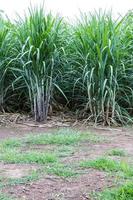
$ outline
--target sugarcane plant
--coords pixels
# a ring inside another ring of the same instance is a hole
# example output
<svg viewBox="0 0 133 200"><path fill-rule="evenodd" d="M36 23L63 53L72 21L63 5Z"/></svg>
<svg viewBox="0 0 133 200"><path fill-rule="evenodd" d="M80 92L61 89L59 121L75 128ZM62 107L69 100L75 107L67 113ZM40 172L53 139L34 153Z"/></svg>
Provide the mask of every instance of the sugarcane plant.
<svg viewBox="0 0 133 200"><path fill-rule="evenodd" d="M12 41L10 37L10 32L12 25L8 19L6 18L4 18L2 11L0 14L0 111L4 111L4 106L6 93L9 86L9 79L11 78L6 76L7 68L7 64L11 59L11 55Z"/></svg>
<svg viewBox="0 0 133 200"><path fill-rule="evenodd" d="M125 54L129 54L128 51L126 40L123 41L124 34L122 30L122 26L124 22L125 18L118 20L114 20L111 14L112 13L108 13L99 11L94 13L82 14L81 17L76 26L74 26L73 40L70 46L71 52L69 56L70 61L70 65L71 77L73 76L73 94L71 93L75 102L79 105L79 113L88 119L95 122L95 124L100 123L106 124L110 125L118 122L123 123L131 120L127 107L131 109L131 100L133 96L133 89L129 84L125 69L126 65L124 58Z"/></svg>
<svg viewBox="0 0 133 200"><path fill-rule="evenodd" d="M58 16L53 16L50 12L47 15L43 7L31 7L28 13L23 17L18 17L16 21L9 22L9 19L3 18L0 14L0 111L16 112L30 112L37 122L46 121L49 109L54 104L53 108L57 108L61 103L61 109L65 108L72 111L77 118L85 119L85 122L92 121L96 124L101 123L105 125L118 124L126 124L133 121L133 11L128 12L125 16L118 19L114 18L111 13L101 11L92 13L82 14L75 24L67 22Z"/></svg>
<svg viewBox="0 0 133 200"><path fill-rule="evenodd" d="M11 70L13 71L15 79L13 85L17 87L21 80L24 87L27 88L29 98L31 107L31 111L34 115L36 121L45 121L47 118L49 106L52 94L53 86L56 85L55 81L58 69L62 64L62 58L61 53L64 43L63 33L65 27L62 22L62 19L57 16L55 17L52 16L51 13L45 15L43 8L29 8L29 15L22 19L20 17L16 24L14 31L14 36L16 40L15 47L15 57L12 61L15 67L12 67Z"/></svg>

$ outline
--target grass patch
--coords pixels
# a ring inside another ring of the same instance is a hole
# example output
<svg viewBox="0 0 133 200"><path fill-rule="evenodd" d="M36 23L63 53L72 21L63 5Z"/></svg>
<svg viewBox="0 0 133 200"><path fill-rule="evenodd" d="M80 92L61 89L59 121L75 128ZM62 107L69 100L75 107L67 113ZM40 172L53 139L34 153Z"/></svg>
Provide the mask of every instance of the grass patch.
<svg viewBox="0 0 133 200"><path fill-rule="evenodd" d="M97 195L96 199L103 200L133 200L133 183L128 183L126 184L125 184L117 189L107 190Z"/></svg>
<svg viewBox="0 0 133 200"><path fill-rule="evenodd" d="M74 144L78 142L79 142L80 138L78 134L69 135L59 134L50 134L44 135L46 134L39 134L41 135L33 136L32 135L27 138L27 143L32 144L52 144L65 145L69 145Z"/></svg>
<svg viewBox="0 0 133 200"><path fill-rule="evenodd" d="M69 167L65 166L62 164L55 164L57 165L50 166L45 170L50 174L56 175L62 177L66 178L70 177L78 175L77 174L77 172L73 171L73 169Z"/></svg>
<svg viewBox="0 0 133 200"><path fill-rule="evenodd" d="M107 158L99 158L94 160L88 161L82 161L80 164L81 167L86 168L93 168L105 171L116 172L120 171L124 173L126 177L131 177L133 176L133 172L132 167L130 167L127 163L123 161L119 162L112 160L111 160Z"/></svg>
<svg viewBox="0 0 133 200"><path fill-rule="evenodd" d="M120 164L120 169L123 173L124 171L124 177L127 178L133 177L133 167L132 166L128 166L130 165L124 161L121 161Z"/></svg>
<svg viewBox="0 0 133 200"><path fill-rule="evenodd" d="M71 129L62 129L53 134L46 134L34 135L30 135L26 138L26 142L29 144L49 144L66 145L72 145L77 143L81 141L88 141L95 142L99 142L101 138L98 137L89 133L84 133Z"/></svg>
<svg viewBox="0 0 133 200"><path fill-rule="evenodd" d="M67 157L73 154L74 154L75 148L72 146L64 145L60 145L62 146L58 146L56 150L55 148L55 154L59 157Z"/></svg>
<svg viewBox="0 0 133 200"><path fill-rule="evenodd" d="M6 163L36 163L41 164L52 163L57 161L57 159L55 155L51 153L35 152L21 153L17 153L19 152L13 150L11 151L7 151L4 153L0 155L0 161L2 161Z"/></svg>
<svg viewBox="0 0 133 200"><path fill-rule="evenodd" d="M107 154L110 156L126 156L126 152L125 154L124 150L120 149L113 149Z"/></svg>
<svg viewBox="0 0 133 200"><path fill-rule="evenodd" d="M0 146L1 150L3 148L9 148L20 147L22 144L22 140L15 138L8 138L10 139L6 139L1 142L0 141Z"/></svg>
<svg viewBox="0 0 133 200"><path fill-rule="evenodd" d="M65 129L56 130L55 133L51 133L35 135L28 135L27 137L20 139L14 138L6 139L1 142L0 143L0 151L3 153L9 149L13 149L15 150L17 148L30 145L58 145L67 146L74 145L80 142L87 142L96 143L104 140L102 139L104 138L96 136L95 134L91 134L87 132L82 132L78 131L68 128L67 128ZM62 148L64 148L63 146Z"/></svg>
<svg viewBox="0 0 133 200"><path fill-rule="evenodd" d="M12 198L7 196L4 194L0 193L0 200L14 200Z"/></svg>
<svg viewBox="0 0 133 200"><path fill-rule="evenodd" d="M81 167L86 168L92 168L108 171L118 171L119 169L119 165L116 161L104 158L99 158L99 159L88 161L82 161L80 164Z"/></svg>

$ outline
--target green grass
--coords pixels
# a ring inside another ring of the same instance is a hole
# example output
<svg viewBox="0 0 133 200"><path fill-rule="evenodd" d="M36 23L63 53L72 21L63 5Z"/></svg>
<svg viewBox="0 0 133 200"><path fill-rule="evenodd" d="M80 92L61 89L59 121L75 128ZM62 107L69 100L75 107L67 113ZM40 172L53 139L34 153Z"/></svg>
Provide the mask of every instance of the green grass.
<svg viewBox="0 0 133 200"><path fill-rule="evenodd" d="M0 200L13 200L13 198L7 196L7 195L0 193Z"/></svg>
<svg viewBox="0 0 133 200"><path fill-rule="evenodd" d="M24 152L20 153L15 150L9 150L11 151L6 151L6 152L1 154L0 157L0 161L3 161L5 163L36 163L41 164L52 163L57 161L57 159L55 155L51 153L35 152L36 151L32 152L34 151L28 152Z"/></svg>
<svg viewBox="0 0 133 200"><path fill-rule="evenodd" d="M120 162L116 161L106 158L98 158L98 159L87 161L82 161L80 164L81 167L86 168L94 168L96 169L105 171L110 172L116 172L120 171L124 173L126 175L124 176L131 177L133 176L133 173L132 166L129 166L126 162L122 161Z"/></svg>
<svg viewBox="0 0 133 200"><path fill-rule="evenodd" d="M127 183L120 187L115 189L107 190L103 192L100 193L100 195L99 193L95 199L102 200L133 200L133 183L131 182L132 183Z"/></svg>
<svg viewBox="0 0 133 200"><path fill-rule="evenodd" d="M49 166L46 170L48 174L51 174L66 178L73 177L71 176L76 176L78 173L74 171L71 167L65 166L62 164L56 164L52 166Z"/></svg>
<svg viewBox="0 0 133 200"><path fill-rule="evenodd" d="M70 129L66 128L66 129L55 130L55 132L51 134L52 133L46 134L34 135L30 135L26 138L26 142L29 144L48 144L65 145L71 145L76 143L80 141L81 139L81 134L77 131Z"/></svg>
<svg viewBox="0 0 133 200"><path fill-rule="evenodd" d="M34 136L32 135L28 137L27 138L27 143L30 144L50 144L65 145L69 145L74 144L80 141L80 136L77 134L68 135L62 134L57 134L53 133L55 134L42 134Z"/></svg>
<svg viewBox="0 0 133 200"><path fill-rule="evenodd" d="M71 145L67 146L69 145L60 145L62 146L58 146L54 149L56 150L54 151L56 155L60 158L63 157L67 157L73 155L75 151L76 151L74 146L69 146Z"/></svg>
<svg viewBox="0 0 133 200"><path fill-rule="evenodd" d="M126 162L125 161L121 161L120 164L120 172L121 170L124 174L124 177L127 178L132 178L133 176L133 167L131 166Z"/></svg>
<svg viewBox="0 0 133 200"><path fill-rule="evenodd" d="M1 143L0 141L0 146L1 150L3 148L11 148L18 147L22 146L22 143L23 139L11 138L7 138L9 139L4 139Z"/></svg>
<svg viewBox="0 0 133 200"><path fill-rule="evenodd" d="M31 144L48 144L65 145L71 145L84 141L89 141L94 143L99 142L104 138L100 137L99 137L94 134L91 134L86 132L82 132L71 129L62 129L58 131L54 131L56 132L52 134L46 134L34 135L30 135L25 139L26 143Z"/></svg>
<svg viewBox="0 0 133 200"><path fill-rule="evenodd" d="M86 168L92 168L108 171L119 171L119 164L115 161L109 159L103 158L97 158L99 159L88 161L82 161L80 164L81 167Z"/></svg>
<svg viewBox="0 0 133 200"><path fill-rule="evenodd" d="M120 149L113 149L107 154L110 156L125 156L126 154L124 150Z"/></svg>
<svg viewBox="0 0 133 200"><path fill-rule="evenodd" d="M103 141L104 141L104 138L98 136L93 133L79 131L72 129L68 128L64 128L64 129L57 130L56 129L54 133L46 133L33 135L31 134L25 137L20 139L16 138L12 138L6 139L1 142L0 143L0 149L1 151L5 151L6 148L17 148L32 145L40 145L38 144L45 145L49 144L52 145L61 145L65 146L69 145L74 145L80 142L89 141L87 142L96 143ZM62 147L60 148L65 148L63 147Z"/></svg>

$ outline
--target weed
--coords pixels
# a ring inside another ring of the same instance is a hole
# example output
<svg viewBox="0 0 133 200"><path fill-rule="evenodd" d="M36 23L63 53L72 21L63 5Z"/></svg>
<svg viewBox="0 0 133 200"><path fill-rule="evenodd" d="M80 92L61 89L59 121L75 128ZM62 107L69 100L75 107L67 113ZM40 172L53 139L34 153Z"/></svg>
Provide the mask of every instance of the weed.
<svg viewBox="0 0 133 200"><path fill-rule="evenodd" d="M111 160L107 158L99 158L94 160L88 161L82 161L80 164L81 167L86 168L93 168L106 171L118 172L120 171L124 173L126 177L127 176L131 176L129 177L133 176L133 172L132 167L130 167L127 163L123 161L119 162L112 160Z"/></svg>
<svg viewBox="0 0 133 200"><path fill-rule="evenodd" d="M125 156L127 154L123 151L125 150L119 149L113 149L107 154L110 156Z"/></svg>
<svg viewBox="0 0 133 200"><path fill-rule="evenodd" d="M47 168L47 172L51 174L52 174L62 177L66 178L71 177L77 175L77 172L73 171L73 169L69 167L65 166L62 164L56 164L52 166Z"/></svg>
<svg viewBox="0 0 133 200"><path fill-rule="evenodd" d="M22 139L11 138L3 140L0 144L0 148L2 149L3 148L9 148L20 147L22 144Z"/></svg>
<svg viewBox="0 0 133 200"><path fill-rule="evenodd" d="M133 183L128 183L126 184L125 184L118 188L110 190L107 190L97 195L96 199L103 200L132 200L133 198Z"/></svg>

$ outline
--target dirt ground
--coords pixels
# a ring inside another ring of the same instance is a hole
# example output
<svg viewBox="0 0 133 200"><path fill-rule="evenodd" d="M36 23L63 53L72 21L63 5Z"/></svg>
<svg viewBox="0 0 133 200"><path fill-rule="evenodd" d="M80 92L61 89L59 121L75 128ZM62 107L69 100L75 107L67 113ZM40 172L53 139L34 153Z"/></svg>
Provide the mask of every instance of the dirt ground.
<svg viewBox="0 0 133 200"><path fill-rule="evenodd" d="M93 169L87 169L84 173L76 177L64 178L53 175L46 175L42 176L39 180L34 181L24 184L20 184L12 186L7 186L2 189L2 193L5 193L19 200L88 200L92 198L88 196L90 192L95 192L103 190L105 188L109 188L114 185L113 176L108 176L105 172ZM62 158L62 162L69 164L80 161L80 160L96 158L102 156L111 149L117 148L122 149L127 152L128 156L122 159L128 159L133 158L133 133L132 128L105 128L99 127L95 128L91 127L83 128L105 138L105 141L99 143L93 144L85 142L80 144L74 153L66 157ZM1 127L0 130L0 140L8 138L23 137L28 134L31 133L35 134L40 133L46 133L52 131L54 132L54 128L41 128L25 126L19 126L14 128L8 127L9 128ZM28 175L29 171L33 169L37 169L38 167L37 165L27 164L8 164L0 163L0 170L2 174L5 178L20 178L24 176Z"/></svg>

